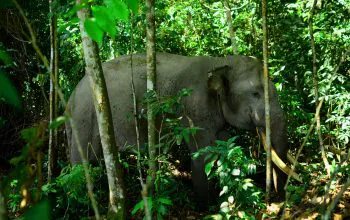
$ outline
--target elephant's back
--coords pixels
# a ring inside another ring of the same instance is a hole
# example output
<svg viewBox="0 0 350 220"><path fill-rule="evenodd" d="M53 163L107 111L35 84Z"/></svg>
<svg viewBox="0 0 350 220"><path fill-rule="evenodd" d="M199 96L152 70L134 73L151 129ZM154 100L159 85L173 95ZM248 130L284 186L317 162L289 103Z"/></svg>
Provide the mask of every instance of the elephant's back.
<svg viewBox="0 0 350 220"><path fill-rule="evenodd" d="M206 87L206 79L208 70L213 58L207 57L190 57L166 53L156 53L157 89L160 95L174 95L179 90L183 88L189 88L194 86L198 87L200 85ZM146 54L138 54L131 56L124 56L107 62L103 64L104 72L107 84L111 83L120 88L118 93L120 94L124 92L130 93L131 73L133 73L133 78L137 92L137 97L143 96L144 92L146 91L147 65Z"/></svg>

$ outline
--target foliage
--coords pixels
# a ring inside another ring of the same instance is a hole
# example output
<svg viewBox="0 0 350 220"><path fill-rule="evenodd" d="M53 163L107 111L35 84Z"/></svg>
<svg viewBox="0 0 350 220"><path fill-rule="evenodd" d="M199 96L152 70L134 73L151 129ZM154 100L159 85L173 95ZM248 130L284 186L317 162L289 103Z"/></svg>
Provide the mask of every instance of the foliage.
<svg viewBox="0 0 350 220"><path fill-rule="evenodd" d="M8 195L8 199L7 203L10 210L10 211L14 213L15 212L19 211L19 207L21 199L22 199L20 194L17 192L18 184L18 180L15 179L11 181L10 186L10 191Z"/></svg>
<svg viewBox="0 0 350 220"><path fill-rule="evenodd" d="M235 140L239 137L237 136L229 139L227 142L223 141L216 141L216 145L203 148L194 153L193 157L196 159L201 156L205 156L206 165L205 166L205 171L209 179L218 179L220 190L220 199L221 203L220 208L220 212L227 220L239 216L245 218L251 218L258 213L260 209L264 208L264 204L262 198L262 193L260 189L254 185L253 181L248 176L256 172L256 162L245 155L240 146L235 145Z"/></svg>
<svg viewBox="0 0 350 220"><path fill-rule="evenodd" d="M2 71L0 67L0 103L4 101L8 103L17 108L21 107L21 104L19 96L16 89L15 88L10 81ZM14 64L13 63L12 59L5 50L0 43L0 61L4 63L6 66L10 66Z"/></svg>
<svg viewBox="0 0 350 220"><path fill-rule="evenodd" d="M67 218L74 218L77 216L88 216L91 214L90 205L90 201L86 192L86 182L85 177L84 170L82 165L76 165L72 166L68 165L62 169L61 173L53 182L45 184L42 188L44 195L54 197L53 204L55 204L53 207L54 216L58 217ZM106 210L107 201L105 200L106 194L97 187L104 182L102 178L103 170L101 167L92 167L90 164L89 169L89 173L93 182L95 190L94 193L98 200L99 200L100 210Z"/></svg>
<svg viewBox="0 0 350 220"><path fill-rule="evenodd" d="M159 97L155 94L151 92L146 93L144 99L144 103L150 102L152 107L156 115L161 121L161 128L158 132L159 139L157 145L158 153L156 160L158 164L158 168L154 184L155 188L153 194L148 197L147 196L149 208L153 214L158 219L163 219L163 216L169 213L169 208L173 206L173 201L179 203L184 202L180 200L186 200L186 195L180 196L178 191L181 189L180 184L176 182L172 175L173 170L172 159L169 153L175 146L179 146L184 142L188 143L190 136L194 135L199 128L193 127L183 127L181 122L183 118L175 118L176 114L183 109L182 99L192 94L190 89L183 89L173 96L169 96ZM140 200L134 207L131 214L134 215L138 212L144 212L144 201ZM146 158L141 164L148 164ZM144 118L148 116L143 115Z"/></svg>
<svg viewBox="0 0 350 220"><path fill-rule="evenodd" d="M18 189L29 176L29 168L35 160L31 152L44 153L46 142L36 136L45 137L46 125L34 130L28 129L26 133L36 140L23 147L23 140L19 138L22 128L31 127L47 115L48 111L46 100L49 89L49 76L28 41L26 28L10 1L0 3L2 10L0 17L1 45L0 58L2 62L0 77L5 79L0 81L0 125L4 129L0 131L2 156L0 161L15 156L15 180L8 196L10 209L16 211L21 200ZM305 169L304 179L311 181L310 175L317 174L317 182L328 181L330 186L318 187L318 194L323 195L329 188L332 192L336 184L342 184L349 173L349 168L343 157L330 151L331 147L347 153L350 135L349 124L350 104L349 81L350 56L345 54L349 47L350 29L349 23L350 11L349 1L318 1L314 15L314 26L320 97L326 97L321 112L321 129L326 151L327 158L332 166L333 177L327 177L320 158L319 142L316 133L312 132L299 159ZM280 100L288 120L289 145L293 154L304 140L315 112L315 100L312 82L312 62L308 21L312 1L306 0L269 2L268 8L269 30L269 66L272 79L278 89ZM156 2L157 50L185 55L201 55L224 56L232 53L223 5L219 0L160 0ZM88 22L93 23L90 32L100 44L100 54L103 61L122 55L145 51L145 15L143 11L143 2L111 0L109 1L84 1L92 4L92 17ZM83 6L75 6L75 1L59 0L54 3L58 14L59 42L59 82L66 100L84 74L81 43L76 12ZM260 1L230 1L239 54L261 57L261 8ZM185 141L199 129L195 127L184 127L179 124L186 119L173 117L181 108L176 107L177 99L155 97L158 103L174 102L175 104L159 104L158 111L163 125L158 151L167 155L171 148ZM36 34L38 43L45 55L49 55L49 45L48 4L47 0L19 1L25 11ZM170 181L167 161L174 158L159 157L161 168L158 181L159 190L175 188L174 182ZM288 189L292 194L290 206L299 204L307 186L292 184ZM176 204L175 198L168 194L159 193L152 197L154 210L161 205L170 208L170 204L158 202L157 198L166 198ZM62 190L55 182L61 203L60 212L64 209L71 192ZM230 196L229 191L220 196L223 202L238 204L239 199ZM217 175L220 183L217 161L207 167L212 176ZM87 207L82 203L76 210L70 206L69 212L86 214ZM14 111L11 106L4 105L5 100L17 107L20 99L23 112ZM242 175L246 164L236 164ZM118 4L123 6L110 10L111 4ZM242 209L236 205L229 213ZM35 195L35 181L30 188ZM239 158L244 158L236 149ZM216 152L218 159L223 154ZM62 122L61 118L53 127ZM343 56L345 61L339 63ZM60 104L61 112L64 106ZM222 188L227 185L219 184ZM238 188L239 184L233 181ZM116 12L122 10L121 14Z"/></svg>

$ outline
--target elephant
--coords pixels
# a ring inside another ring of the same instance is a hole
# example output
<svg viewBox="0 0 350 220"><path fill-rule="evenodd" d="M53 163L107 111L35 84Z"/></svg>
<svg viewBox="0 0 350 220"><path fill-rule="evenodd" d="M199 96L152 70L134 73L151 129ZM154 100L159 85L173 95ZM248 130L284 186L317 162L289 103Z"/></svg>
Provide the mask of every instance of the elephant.
<svg viewBox="0 0 350 220"><path fill-rule="evenodd" d="M235 127L250 130L265 128L265 112L262 64L257 58L236 55L224 57L197 56L191 57L157 52L156 57L156 88L160 96L174 95L183 88L192 89L192 94L184 99L184 108L179 114L184 118L190 119L194 126L202 128L190 140L188 144L190 152L194 153L201 147L213 145L217 134L227 123ZM133 92L131 86L131 56L123 56L103 63L103 70L109 96L117 145L122 152L126 145L136 145L136 135L133 118ZM94 161L102 155L99 133L89 77L84 76L73 92L68 102L67 109L75 122L80 143L89 161ZM271 117L271 134L272 144L277 154L282 160L286 162L287 150L286 123L274 85L270 82L269 86ZM204 169L204 156L191 161L192 180L195 192L201 204L207 205L210 199L208 182ZM141 105L146 89L146 54L134 54L132 58L133 67L132 67L137 105ZM81 159L69 123L66 124L66 131L71 164L80 163ZM282 192L287 176L277 168L276 170L278 178L277 186L278 191ZM141 127L140 132L140 142L144 144L147 140L147 129Z"/></svg>

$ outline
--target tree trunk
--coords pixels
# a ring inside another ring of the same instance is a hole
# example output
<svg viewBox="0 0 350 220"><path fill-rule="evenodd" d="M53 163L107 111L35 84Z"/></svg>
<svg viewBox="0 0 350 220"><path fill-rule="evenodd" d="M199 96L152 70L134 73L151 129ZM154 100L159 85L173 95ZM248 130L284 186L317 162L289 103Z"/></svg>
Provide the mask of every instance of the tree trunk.
<svg viewBox="0 0 350 220"><path fill-rule="evenodd" d="M147 90L148 93L156 94L156 67L155 60L156 62L155 43L155 17L154 0L146 0L146 9L147 31ZM147 108L148 133L149 162L150 170L150 178L147 179L147 184L148 188L152 189L155 177L156 170L155 153L156 153L155 146L155 117L154 110L151 103L149 101Z"/></svg>
<svg viewBox="0 0 350 220"><path fill-rule="evenodd" d="M89 77L93 94L93 98L98 124L102 147L108 179L109 189L109 201L110 205L109 209L108 218L115 219L126 219L125 204L125 191L123 177L122 167L119 161L118 148L116 143L109 100L107 89L99 56L98 46L87 34L84 25L85 20L90 14L88 9L85 8L78 11L78 16L80 20L80 28L82 39L85 63L86 63L86 73ZM77 0L78 5L81 0Z"/></svg>
<svg viewBox="0 0 350 220"><path fill-rule="evenodd" d="M57 31L57 16L53 7L53 1L49 0L50 14L51 14L50 21L50 45L51 49L50 60L50 70L52 78L50 76L50 125L56 117L57 119L57 109L58 103L57 105L58 98L56 86L57 81L58 77L58 64ZM57 171L57 129L49 129L49 138L48 161L48 181L51 181L52 177L54 177Z"/></svg>
<svg viewBox="0 0 350 220"><path fill-rule="evenodd" d="M223 0L224 5L225 9L227 22L229 29L231 41L232 49L234 55L236 55L238 54L236 40L235 36L235 32L233 28L231 12L228 0Z"/></svg>
<svg viewBox="0 0 350 220"><path fill-rule="evenodd" d="M270 112L269 89L269 85L268 62L268 54L267 21L267 0L262 0L262 8L263 30L263 57L264 63L263 67L264 71L264 90L265 106L266 140L266 144L267 148L266 153L267 151L266 158L266 201L268 202L269 200L271 188L271 170L272 166L271 157L271 133L270 116Z"/></svg>

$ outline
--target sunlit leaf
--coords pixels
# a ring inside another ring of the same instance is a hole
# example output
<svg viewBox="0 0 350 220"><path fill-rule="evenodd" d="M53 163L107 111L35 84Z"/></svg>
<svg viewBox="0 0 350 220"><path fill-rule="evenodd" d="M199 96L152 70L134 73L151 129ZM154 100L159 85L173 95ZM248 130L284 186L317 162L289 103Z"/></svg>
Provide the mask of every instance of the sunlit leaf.
<svg viewBox="0 0 350 220"><path fill-rule="evenodd" d="M223 216L219 214L216 214L212 215L208 215L204 217L204 220L222 220L223 218Z"/></svg>
<svg viewBox="0 0 350 220"><path fill-rule="evenodd" d="M57 129L58 127L66 122L68 118L65 116L60 116L58 117L51 122L49 126L50 129Z"/></svg>
<svg viewBox="0 0 350 220"><path fill-rule="evenodd" d="M139 5L139 0L127 0L125 1L129 8L131 9L134 14L137 14L138 13Z"/></svg>
<svg viewBox="0 0 350 220"><path fill-rule="evenodd" d="M239 176L240 174L240 169L235 168L235 169L232 170L231 174L234 176Z"/></svg>
<svg viewBox="0 0 350 220"><path fill-rule="evenodd" d="M76 13L80 10L84 8L87 8L88 6L88 4L80 3L82 4L76 4L68 11L67 16L70 17L76 15Z"/></svg>
<svg viewBox="0 0 350 220"><path fill-rule="evenodd" d="M166 198L159 198L158 200L159 202L164 204L171 205L173 204L172 201Z"/></svg>
<svg viewBox="0 0 350 220"><path fill-rule="evenodd" d="M110 13L114 18L119 19L123 21L128 21L129 19L129 11L127 5L123 2L119 0L104 0L104 2L107 6L110 12Z"/></svg>
<svg viewBox="0 0 350 220"><path fill-rule="evenodd" d="M221 191L219 195L220 196L221 196L227 192L228 192L228 186L225 185Z"/></svg>
<svg viewBox="0 0 350 220"><path fill-rule="evenodd" d="M116 26L114 20L110 15L110 13L108 9L106 7L102 6L96 6L92 7L92 13L94 17L96 20L96 22L101 29L106 32L113 38L115 37L116 33Z"/></svg>
<svg viewBox="0 0 350 220"><path fill-rule="evenodd" d="M100 28L95 19L87 19L84 24L86 31L91 38L99 44L103 43L102 42L103 35L103 31Z"/></svg>
<svg viewBox="0 0 350 220"><path fill-rule="evenodd" d="M131 212L132 215L135 215L139 210L143 210L144 208L144 201L142 200L136 204Z"/></svg>
<svg viewBox="0 0 350 220"><path fill-rule="evenodd" d="M205 172L208 177L210 173L212 169L212 168L214 165L215 161L212 161L208 163L205 165Z"/></svg>
<svg viewBox="0 0 350 220"><path fill-rule="evenodd" d="M228 198L228 202L232 204L234 201L234 197L233 196L229 196Z"/></svg>

